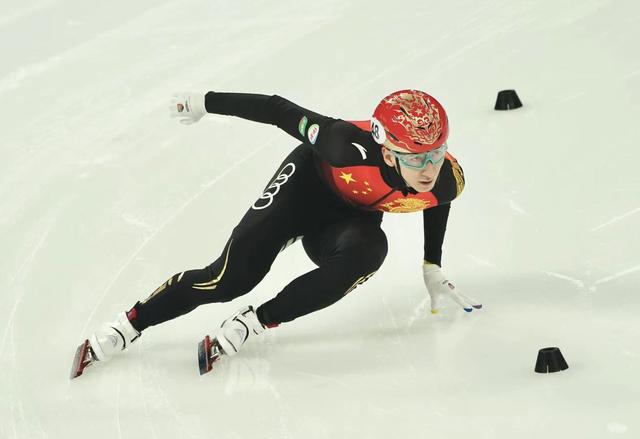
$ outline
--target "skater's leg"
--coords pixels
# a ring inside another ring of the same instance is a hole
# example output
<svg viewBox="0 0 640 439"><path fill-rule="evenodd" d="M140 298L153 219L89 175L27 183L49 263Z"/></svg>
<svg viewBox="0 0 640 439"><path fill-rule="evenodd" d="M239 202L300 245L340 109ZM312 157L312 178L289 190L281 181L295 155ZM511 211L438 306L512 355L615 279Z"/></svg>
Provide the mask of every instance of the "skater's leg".
<svg viewBox="0 0 640 439"><path fill-rule="evenodd" d="M278 253L288 242L301 235L303 224L301 213L307 212L319 179L315 173L311 150L303 146L292 151L278 169L263 193L245 214L227 242L219 258L210 265L202 269L185 271L174 275L158 288L144 302L139 302L127 313L120 313L115 320L96 331L79 348L79 364L74 364L74 376L81 374L87 358L103 361L108 359L114 354L124 349L139 337L142 330L187 313L204 303L228 301L248 292L265 276Z"/></svg>
<svg viewBox="0 0 640 439"><path fill-rule="evenodd" d="M317 180L310 151L304 148L296 148L280 165L262 194L248 210L238 225L234 229L219 258L207 267L175 274L157 289L144 301L136 304L129 314L134 327L139 331L187 313L203 304L230 301L252 290L267 274L276 256L286 243L300 235L303 226L301 219L309 201L308 197Z"/></svg>
<svg viewBox="0 0 640 439"><path fill-rule="evenodd" d="M203 304L217 302L228 302L251 291L265 276L286 239L260 239L249 232L244 232L236 228L218 259L207 267L175 274L157 289L145 300L136 304L130 314L133 325L139 331L185 314Z"/></svg>
<svg viewBox="0 0 640 439"><path fill-rule="evenodd" d="M378 222L365 217L346 220L328 227L319 233L304 236L303 243L305 249L311 258L319 267L294 280L275 297L258 308L257 313L261 322L268 326L290 321L299 317L326 307L336 302L372 276L382 264L387 254L387 239Z"/></svg>

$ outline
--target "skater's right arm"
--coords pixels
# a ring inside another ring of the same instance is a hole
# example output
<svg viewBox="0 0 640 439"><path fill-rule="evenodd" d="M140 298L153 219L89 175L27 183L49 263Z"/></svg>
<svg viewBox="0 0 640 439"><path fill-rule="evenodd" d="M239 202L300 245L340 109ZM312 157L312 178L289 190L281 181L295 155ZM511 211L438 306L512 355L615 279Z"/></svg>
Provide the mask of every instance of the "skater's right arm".
<svg viewBox="0 0 640 439"><path fill-rule="evenodd" d="M361 134L361 130L350 123L319 114L301 107L286 99L277 95L272 96L260 94L208 92L204 97L203 105L189 105L189 101L200 103L201 96L189 94L176 95L173 102L172 115L180 118L181 122L189 124L198 121L202 116L199 110L202 109L209 113L234 116L261 123L271 124L277 126L290 135L303 142L310 147L324 160L336 167L366 164L367 154L362 154L356 147L344 148L344 143L348 144L356 135ZM185 112L190 108L195 108L193 118Z"/></svg>
<svg viewBox="0 0 640 439"><path fill-rule="evenodd" d="M303 108L286 99L276 95L269 96L261 94L208 92L205 96L205 105L207 112L217 114L234 116L253 121L277 126L303 142L305 138L300 129L299 122L305 115L308 121L308 126L315 124L326 125L336 120Z"/></svg>
<svg viewBox="0 0 640 439"><path fill-rule="evenodd" d="M205 96L205 105L208 112L235 116L258 122L271 124L277 126L290 135L303 142L314 150L323 159L333 166L350 166L364 164L362 153L354 147L348 148L342 147L345 143L349 144L361 130L352 124L340 119L331 118L306 109L278 95L272 96L257 94L208 92Z"/></svg>

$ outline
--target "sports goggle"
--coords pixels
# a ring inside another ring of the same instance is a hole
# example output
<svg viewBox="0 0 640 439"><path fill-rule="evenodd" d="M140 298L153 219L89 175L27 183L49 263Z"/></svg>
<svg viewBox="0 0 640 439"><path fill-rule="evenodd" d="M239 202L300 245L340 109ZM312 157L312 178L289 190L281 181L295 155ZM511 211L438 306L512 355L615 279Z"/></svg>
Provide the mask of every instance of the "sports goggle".
<svg viewBox="0 0 640 439"><path fill-rule="evenodd" d="M394 151L390 149L389 150L394 157L397 158L402 165L414 169L424 169L429 162L434 166L444 160L447 149L447 145L446 143L438 148L428 152L422 153L402 153Z"/></svg>

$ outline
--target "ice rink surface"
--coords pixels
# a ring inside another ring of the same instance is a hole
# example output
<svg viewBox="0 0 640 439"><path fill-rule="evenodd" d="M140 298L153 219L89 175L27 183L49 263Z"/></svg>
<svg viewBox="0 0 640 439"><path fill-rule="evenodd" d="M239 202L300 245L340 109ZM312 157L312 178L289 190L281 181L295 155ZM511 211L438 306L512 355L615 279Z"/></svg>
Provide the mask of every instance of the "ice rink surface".
<svg viewBox="0 0 640 439"><path fill-rule="evenodd" d="M30 0L0 3L0 154L0 438L446 438L640 438L640 326L637 309L640 304L640 177L637 170L640 153L640 6L634 1L335 1L135 1ZM167 108L173 92L214 90L278 94L316 112L346 119L367 119L380 98L398 88L424 88L446 106L451 123L450 150L465 170L467 187L453 205L442 264L459 289L483 302L484 309L467 315L452 302L440 315L432 315L421 275L422 214L385 215L383 226L391 243L387 260L376 276L334 306L268 332L207 376L197 375L196 343L241 305L263 303L296 276L313 268L298 242L280 255L266 279L251 293L231 303L203 306L190 314L150 330L123 356L92 368L72 383L68 377L74 350L94 329L143 298L175 272L206 266L218 256L230 232L296 142L275 127L214 115L188 128L169 118ZM571 368L544 376L533 371L537 350L559 345ZM509 113L492 110L498 90L516 88L525 106Z"/></svg>

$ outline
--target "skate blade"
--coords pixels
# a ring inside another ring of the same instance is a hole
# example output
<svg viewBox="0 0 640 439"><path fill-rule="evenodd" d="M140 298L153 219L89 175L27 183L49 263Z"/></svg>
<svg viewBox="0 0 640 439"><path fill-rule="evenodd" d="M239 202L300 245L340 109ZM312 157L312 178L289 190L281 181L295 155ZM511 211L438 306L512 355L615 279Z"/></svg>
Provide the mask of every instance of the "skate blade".
<svg viewBox="0 0 640 439"><path fill-rule="evenodd" d="M212 341L208 335L198 344L198 357L199 371L201 376L211 371L213 363L219 360L220 356L220 352L216 344Z"/></svg>
<svg viewBox="0 0 640 439"><path fill-rule="evenodd" d="M86 340L80 345L79 345L76 351L73 362L70 377L70 379L74 379L81 375L86 367L92 364L92 361L88 357L89 350L90 346L88 340Z"/></svg>

